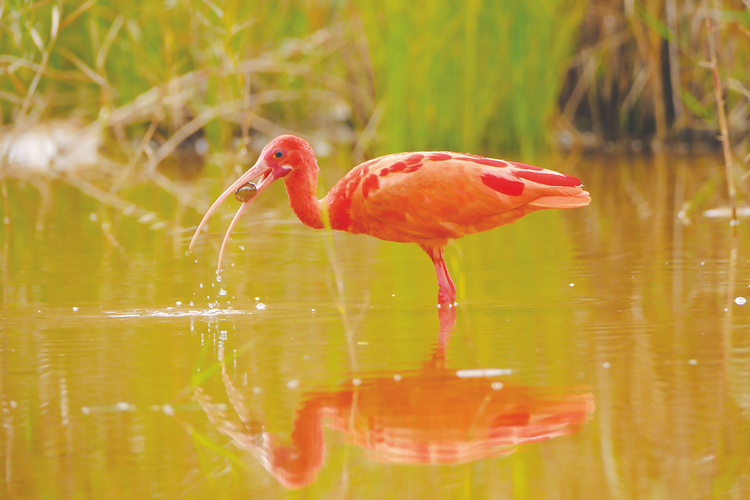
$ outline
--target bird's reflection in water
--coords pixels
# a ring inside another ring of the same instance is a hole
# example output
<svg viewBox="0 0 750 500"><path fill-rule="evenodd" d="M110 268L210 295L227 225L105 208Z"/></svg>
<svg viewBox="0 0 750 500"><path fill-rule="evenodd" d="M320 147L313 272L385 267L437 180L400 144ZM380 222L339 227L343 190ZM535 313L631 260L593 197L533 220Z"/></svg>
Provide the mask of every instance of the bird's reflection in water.
<svg viewBox="0 0 750 500"><path fill-rule="evenodd" d="M568 387L556 388L525 386L513 382L502 376L505 370L482 369L454 370L446 367L446 350L451 331L455 323L455 308L441 310L439 339L432 357L418 370L387 374L361 375L334 388L305 393L295 415L289 444L265 431L264 424L254 414L230 380L220 351L223 380L229 400L240 421L229 417L198 387L194 393L211 422L239 448L248 451L259 460L278 482L289 488L302 488L312 483L324 462L323 426L345 433L349 442L368 450L375 459L402 464L458 464L512 453L518 446L574 433L587 423L594 411L594 399L587 387Z"/></svg>

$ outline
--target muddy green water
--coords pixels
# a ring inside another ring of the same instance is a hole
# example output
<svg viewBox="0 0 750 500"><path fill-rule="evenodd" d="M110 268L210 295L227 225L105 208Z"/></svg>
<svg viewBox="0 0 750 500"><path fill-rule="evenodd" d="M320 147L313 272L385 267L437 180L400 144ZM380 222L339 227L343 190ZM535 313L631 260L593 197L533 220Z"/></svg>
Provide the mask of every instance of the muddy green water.
<svg viewBox="0 0 750 500"><path fill-rule="evenodd" d="M678 209L702 184L711 161L606 159L549 165L581 176L594 200L585 210L535 213L510 226L466 238L448 248L447 260L459 292L455 325L435 308L437 288L431 262L416 246L308 229L294 219L281 186L272 186L248 212L230 244L221 283L214 273L220 239L237 205L233 199L214 219L192 255L185 255L192 229L202 214L164 209L156 226L101 210L98 203L63 183L53 183L44 205L33 186L7 180L7 224L2 230L2 356L0 360L0 497L11 499L274 498L340 498L689 499L750 497L750 308L749 224L732 240L727 220L695 216L687 226L677 220ZM156 190L144 197L149 203L170 207L170 196Z"/></svg>

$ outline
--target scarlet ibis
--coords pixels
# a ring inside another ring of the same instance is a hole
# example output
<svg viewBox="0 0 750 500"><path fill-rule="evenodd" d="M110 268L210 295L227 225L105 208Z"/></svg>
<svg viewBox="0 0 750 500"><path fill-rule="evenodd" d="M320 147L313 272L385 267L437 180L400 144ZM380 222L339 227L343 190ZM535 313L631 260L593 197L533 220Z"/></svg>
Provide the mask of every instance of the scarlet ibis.
<svg viewBox="0 0 750 500"><path fill-rule="evenodd" d="M551 208L576 208L588 205L591 199L577 178L550 170L521 163L483 157L470 154L446 152L417 152L392 154L367 161L353 168L320 201L316 196L319 168L312 148L304 139L291 135L280 135L266 145L255 165L219 196L204 216L190 243L190 251L207 220L224 200L256 178L260 178L253 195L248 197L246 188L236 196L243 202L230 224L221 246L218 265L219 273L228 239L239 219L252 201L274 181L283 179L291 207L302 223L316 229L325 228L324 216L328 218L331 228L357 234L366 234L388 241L417 243L433 261L439 287L438 305L454 305L456 291L444 261L444 248L450 240L511 223L530 212Z"/></svg>

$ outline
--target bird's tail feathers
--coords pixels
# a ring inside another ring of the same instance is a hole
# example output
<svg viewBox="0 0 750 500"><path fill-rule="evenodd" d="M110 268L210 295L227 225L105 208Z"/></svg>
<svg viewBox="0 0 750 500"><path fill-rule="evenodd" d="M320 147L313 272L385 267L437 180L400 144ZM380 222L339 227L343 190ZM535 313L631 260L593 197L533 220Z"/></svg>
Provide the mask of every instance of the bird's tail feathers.
<svg viewBox="0 0 750 500"><path fill-rule="evenodd" d="M583 207L588 205L591 200L588 192L582 190L573 195L558 195L544 196L529 203L529 206L540 208L557 208L566 209Z"/></svg>

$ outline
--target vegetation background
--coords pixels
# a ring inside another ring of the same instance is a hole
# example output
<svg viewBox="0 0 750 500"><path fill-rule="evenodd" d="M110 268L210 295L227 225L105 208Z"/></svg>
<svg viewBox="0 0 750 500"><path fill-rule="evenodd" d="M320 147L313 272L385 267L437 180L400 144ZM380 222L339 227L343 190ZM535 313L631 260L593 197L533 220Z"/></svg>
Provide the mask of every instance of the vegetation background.
<svg viewBox="0 0 750 500"><path fill-rule="evenodd" d="M92 186L77 180L77 186L124 210L129 204L115 196L132 179L154 180L187 205L203 206L173 181L202 171L210 177L231 176L251 162L251 156L272 136L288 131L309 138L319 156L353 155L355 161L390 152L426 149L471 151L488 155L518 154L528 162L548 150L616 152L669 149L682 154L719 150L720 121L708 46L716 46L719 94L725 100L727 133L736 161L730 170L741 190L749 151L748 128L750 109L750 9L744 1L610 0L454 0L402 2L398 0L258 0L254 1L168 0L160 2L89 0L82 2L8 0L0 5L0 109L3 121L0 162L3 174L19 175L20 147L29 130L64 128L70 133L48 147L58 158L37 160L46 174L72 173L80 163L96 163L100 174L108 164L117 174ZM89 144L91 148L66 162L59 160L72 145Z"/></svg>

